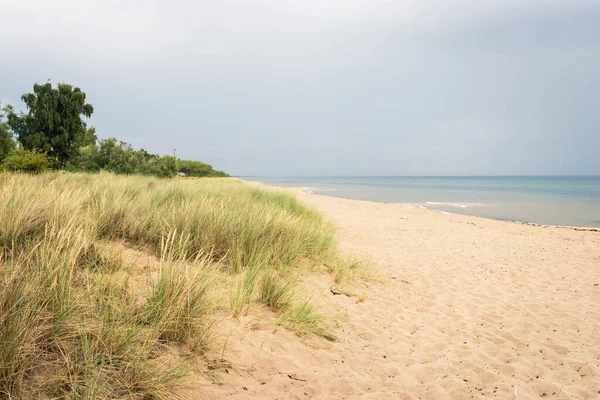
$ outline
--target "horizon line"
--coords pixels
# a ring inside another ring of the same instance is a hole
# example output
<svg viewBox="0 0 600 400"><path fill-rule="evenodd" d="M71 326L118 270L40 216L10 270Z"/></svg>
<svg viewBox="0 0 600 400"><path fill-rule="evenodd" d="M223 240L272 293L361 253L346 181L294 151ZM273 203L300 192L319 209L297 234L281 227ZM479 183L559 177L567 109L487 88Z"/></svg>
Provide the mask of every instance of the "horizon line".
<svg viewBox="0 0 600 400"><path fill-rule="evenodd" d="M600 174L567 175L242 175L232 174L231 177L235 177L239 178L248 177L279 178L503 178L526 177L536 178L541 177L600 177Z"/></svg>

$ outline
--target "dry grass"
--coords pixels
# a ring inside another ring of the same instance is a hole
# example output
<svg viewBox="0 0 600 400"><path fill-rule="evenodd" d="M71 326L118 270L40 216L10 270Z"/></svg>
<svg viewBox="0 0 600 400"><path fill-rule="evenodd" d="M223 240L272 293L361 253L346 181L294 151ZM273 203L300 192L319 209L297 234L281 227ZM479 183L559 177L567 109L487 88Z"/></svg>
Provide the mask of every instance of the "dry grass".
<svg viewBox="0 0 600 400"><path fill-rule="evenodd" d="M35 176L0 173L0 281L0 398L170 398L172 384L186 372L186 361L193 355L199 355L210 345L214 310L227 306L234 317L243 314L251 302L262 303L280 314L278 323L304 333L309 332L329 339L333 338L313 303L294 301L298 265L302 260L335 262L335 248L331 231L319 214L299 203L292 195L264 191L229 179L164 180L135 176L59 174L52 173ZM126 263L111 241L122 242L158 257L156 268L144 275ZM170 363L170 355L180 352L176 369ZM343 275L343 266L335 267L335 277Z"/></svg>
<svg viewBox="0 0 600 400"><path fill-rule="evenodd" d="M373 280L372 270L366 267L364 262L352 257L347 257L345 258L339 258L335 259L330 263L325 264L328 272L333 275L334 283L337 287L347 284L351 284L356 281Z"/></svg>

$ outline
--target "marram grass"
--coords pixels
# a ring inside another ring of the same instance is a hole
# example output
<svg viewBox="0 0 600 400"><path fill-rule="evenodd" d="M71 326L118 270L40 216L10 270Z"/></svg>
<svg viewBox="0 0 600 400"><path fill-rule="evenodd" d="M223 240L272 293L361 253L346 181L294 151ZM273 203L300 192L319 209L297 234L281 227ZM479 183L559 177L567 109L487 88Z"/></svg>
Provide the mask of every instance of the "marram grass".
<svg viewBox="0 0 600 400"><path fill-rule="evenodd" d="M302 333L312 333L332 340L324 319L311 302L294 302L298 264L307 260L314 262L335 262L335 248L331 230L318 213L298 202L292 195L261 190L231 179L160 179L136 176L116 176L105 172L95 175L50 173L35 176L0 172L0 343L0 398L61 398L66 399L173 398L172 386L186 371L189 354L201 354L210 345L215 310L227 308L234 317L243 314L250 303L262 304L278 313L278 323ZM151 265L133 265L120 252L124 245L155 260ZM187 348L185 357L173 359L172 354ZM337 265L335 273L341 277L344 271Z"/></svg>
<svg viewBox="0 0 600 400"><path fill-rule="evenodd" d="M318 311L317 306L310 298L305 299L305 300L291 306L285 312L281 314L277 321L277 325L288 327L298 332L306 334L309 333L314 334L330 341L337 340L331 332L327 325L327 320L325 316Z"/></svg>

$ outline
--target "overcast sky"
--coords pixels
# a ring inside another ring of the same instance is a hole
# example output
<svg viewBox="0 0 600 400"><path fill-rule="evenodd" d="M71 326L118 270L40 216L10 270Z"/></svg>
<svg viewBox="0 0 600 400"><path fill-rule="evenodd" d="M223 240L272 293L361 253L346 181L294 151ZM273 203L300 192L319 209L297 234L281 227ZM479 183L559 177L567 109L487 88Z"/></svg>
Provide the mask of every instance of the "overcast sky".
<svg viewBox="0 0 600 400"><path fill-rule="evenodd" d="M70 83L84 90L96 110L90 122L100 137L117 137L154 153L169 154L176 148L178 157L206 161L218 168L237 175L498 175L521 174L600 174L600 1L567 0L387 0L197 0L128 0L0 0L0 101L22 107L20 95L30 91L34 82Z"/></svg>

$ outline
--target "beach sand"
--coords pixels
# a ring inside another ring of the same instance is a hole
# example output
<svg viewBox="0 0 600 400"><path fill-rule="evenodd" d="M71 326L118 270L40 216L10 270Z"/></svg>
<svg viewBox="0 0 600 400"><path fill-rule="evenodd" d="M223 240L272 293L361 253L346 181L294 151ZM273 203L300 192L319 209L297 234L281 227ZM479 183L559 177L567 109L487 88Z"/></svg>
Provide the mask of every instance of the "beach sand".
<svg viewBox="0 0 600 400"><path fill-rule="evenodd" d="M474 399L483 398L514 399L600 399L600 233L555 227L532 226L459 215L447 215L406 205L373 203L294 192L301 200L320 211L338 226L337 237L342 251L366 261L379 276L379 281L364 284L356 290L365 300L330 293L331 278L324 276L307 277L305 283L338 323L334 329L339 341L329 342L313 338L299 338L289 331L261 325L255 317L267 312L259 310L239 320L227 319L220 323L219 332L227 337L226 357L234 366L220 371L214 381L192 382L181 393L194 399L230 398L235 399Z"/></svg>

